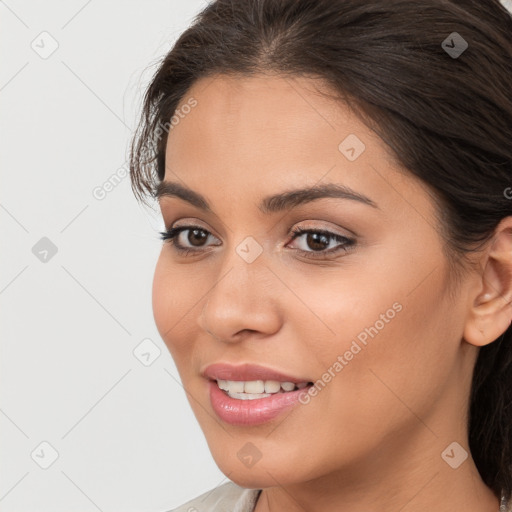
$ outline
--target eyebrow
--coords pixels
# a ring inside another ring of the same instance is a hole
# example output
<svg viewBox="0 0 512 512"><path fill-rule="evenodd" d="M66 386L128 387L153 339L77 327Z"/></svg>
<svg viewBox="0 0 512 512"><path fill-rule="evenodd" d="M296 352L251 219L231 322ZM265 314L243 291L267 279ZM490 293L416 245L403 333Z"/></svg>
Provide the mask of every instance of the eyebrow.
<svg viewBox="0 0 512 512"><path fill-rule="evenodd" d="M264 198L258 206L261 211L266 214L274 213L290 209L305 203L324 198L332 198L345 199L357 201L372 207L379 209L378 205L372 200L366 196L353 190L346 186L334 183L328 183L306 188L289 190ZM197 207L203 211L213 213L212 209L205 197L189 188L177 182L162 181L157 185L154 196L158 200L162 197L177 197Z"/></svg>

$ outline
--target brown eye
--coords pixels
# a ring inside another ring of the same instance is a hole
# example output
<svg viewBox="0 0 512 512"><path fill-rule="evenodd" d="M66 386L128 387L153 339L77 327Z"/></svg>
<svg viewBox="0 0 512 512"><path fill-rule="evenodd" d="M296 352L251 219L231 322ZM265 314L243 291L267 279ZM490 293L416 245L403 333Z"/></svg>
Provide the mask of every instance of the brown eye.
<svg viewBox="0 0 512 512"><path fill-rule="evenodd" d="M200 247L204 244L202 243L207 240L208 236L207 232L202 229L187 229L188 235L186 238L189 243L194 246Z"/></svg>
<svg viewBox="0 0 512 512"><path fill-rule="evenodd" d="M201 252L203 247L207 247L206 242L209 237L215 238L211 233L203 228L196 226L182 226L180 227L172 228L160 233L160 238L165 242L171 243L175 250L184 254L184 255L196 252ZM199 249L194 249L195 247Z"/></svg>
<svg viewBox="0 0 512 512"><path fill-rule="evenodd" d="M315 257L326 258L341 251L348 252L349 248L355 245L356 241L329 231L323 230L303 229L299 228L292 230L294 241L302 239L302 242L297 250L306 257L315 258Z"/></svg>
<svg viewBox="0 0 512 512"><path fill-rule="evenodd" d="M329 236L322 233L314 233L310 232L306 234L305 242L308 247L315 251L319 251L328 248L329 244Z"/></svg>

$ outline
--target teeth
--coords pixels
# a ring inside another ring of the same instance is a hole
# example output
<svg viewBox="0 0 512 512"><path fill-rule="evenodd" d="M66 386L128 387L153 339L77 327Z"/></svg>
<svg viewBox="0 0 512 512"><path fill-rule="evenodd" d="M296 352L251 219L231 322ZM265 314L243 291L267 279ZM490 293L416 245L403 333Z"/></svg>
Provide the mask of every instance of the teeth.
<svg viewBox="0 0 512 512"><path fill-rule="evenodd" d="M281 385L279 381L275 381L269 380L270 381L265 381L265 392L268 393L276 393L280 391Z"/></svg>
<svg viewBox="0 0 512 512"><path fill-rule="evenodd" d="M273 380L269 380L265 381L261 380L249 381L232 381L219 379L217 382L219 388L227 392L230 397L244 400L249 399L263 398L279 392L290 392L297 388L302 389L308 386L306 382L296 384L291 382L281 382Z"/></svg>
<svg viewBox="0 0 512 512"><path fill-rule="evenodd" d="M283 382L282 384L281 382L281 387L282 387L284 391L291 391L295 388L295 384L291 382Z"/></svg>
<svg viewBox="0 0 512 512"><path fill-rule="evenodd" d="M220 388L226 391L230 391L236 393L243 393L244 391L244 382L242 381L237 381L217 380L218 384Z"/></svg>
<svg viewBox="0 0 512 512"><path fill-rule="evenodd" d="M260 394L265 392L265 382L262 380L258 380L256 381L247 381L243 383L244 389L242 390L246 393L253 394ZM232 391L231 386L228 391Z"/></svg>
<svg viewBox="0 0 512 512"><path fill-rule="evenodd" d="M251 393L229 393L228 391L229 397L244 400L250 400L254 399L265 398L271 396L271 394L267 393L249 394Z"/></svg>

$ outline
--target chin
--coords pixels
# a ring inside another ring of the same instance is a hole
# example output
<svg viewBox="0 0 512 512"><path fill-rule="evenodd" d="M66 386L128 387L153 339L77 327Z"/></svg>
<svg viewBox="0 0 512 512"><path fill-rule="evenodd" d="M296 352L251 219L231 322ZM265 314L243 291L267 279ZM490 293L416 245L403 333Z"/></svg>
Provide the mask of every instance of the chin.
<svg viewBox="0 0 512 512"><path fill-rule="evenodd" d="M277 485L285 485L289 482L282 480L279 476L275 476L271 470L268 474L265 470L257 472L258 474L253 473L254 469L241 470L240 469L229 472L222 471L230 480L241 487L249 489L261 489L273 487Z"/></svg>
<svg viewBox="0 0 512 512"><path fill-rule="evenodd" d="M233 458L226 460L224 451L224 456L220 458L214 458L217 465L224 475L239 486L250 489L260 489L272 487L279 485L288 485L296 482L298 476L295 471L286 464L273 464L274 461L259 461L251 467L245 467L235 454Z"/></svg>

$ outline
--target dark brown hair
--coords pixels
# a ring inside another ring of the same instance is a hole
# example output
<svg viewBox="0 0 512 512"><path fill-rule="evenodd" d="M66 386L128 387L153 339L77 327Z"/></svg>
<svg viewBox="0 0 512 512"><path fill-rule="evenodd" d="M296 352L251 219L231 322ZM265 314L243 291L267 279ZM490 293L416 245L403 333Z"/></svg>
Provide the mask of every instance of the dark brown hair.
<svg viewBox="0 0 512 512"><path fill-rule="evenodd" d="M131 145L130 166L132 188L137 198L145 203L147 196L153 197L156 184L164 178L167 132L161 134L191 86L200 78L218 74L249 75L263 72L319 78L349 104L385 142L398 162L433 191L438 213L440 233L446 241L447 254L455 276L462 272L475 245L488 242L501 218L512 215L512 200L506 192L512 185L512 16L497 0L237 0L216 0L208 5L180 37L162 61L145 94L142 115ZM468 416L469 448L484 482L499 496L502 490L509 500L512 489L512 327L495 341L480 349L474 371ZM459 36L469 45L461 55L450 54L447 50Z"/></svg>

